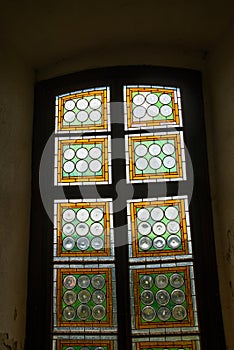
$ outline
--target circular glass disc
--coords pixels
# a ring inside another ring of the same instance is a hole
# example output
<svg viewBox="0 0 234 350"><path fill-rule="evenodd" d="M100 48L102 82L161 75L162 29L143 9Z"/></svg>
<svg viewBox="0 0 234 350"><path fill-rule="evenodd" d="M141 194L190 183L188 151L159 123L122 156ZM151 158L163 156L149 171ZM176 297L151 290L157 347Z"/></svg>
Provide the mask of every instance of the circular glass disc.
<svg viewBox="0 0 234 350"><path fill-rule="evenodd" d="M96 289L101 289L103 288L105 284L105 280L103 276L101 275L96 275L92 277L91 282L92 286Z"/></svg>
<svg viewBox="0 0 234 350"><path fill-rule="evenodd" d="M64 120L68 123L72 123L75 119L76 116L74 112L70 111L68 113L67 111L64 115Z"/></svg>
<svg viewBox="0 0 234 350"><path fill-rule="evenodd" d="M77 247L81 250L83 251L88 249L90 245L90 240L86 237L80 237L77 241Z"/></svg>
<svg viewBox="0 0 234 350"><path fill-rule="evenodd" d="M102 153L101 149L97 147L94 147L90 149L89 152L90 157L94 159L97 159L101 157Z"/></svg>
<svg viewBox="0 0 234 350"><path fill-rule="evenodd" d="M150 213L153 220L158 221L162 220L164 216L164 213L162 209L158 207L156 207L152 209L151 213Z"/></svg>
<svg viewBox="0 0 234 350"><path fill-rule="evenodd" d="M144 221L148 220L150 216L149 211L147 209L143 208L142 208L137 212L137 216L139 220Z"/></svg>
<svg viewBox="0 0 234 350"><path fill-rule="evenodd" d="M68 290L70 291L66 291L64 294L63 298L64 302L68 305L70 305L74 304L77 298L76 293L74 291Z"/></svg>
<svg viewBox="0 0 234 350"><path fill-rule="evenodd" d="M157 235L163 235L166 231L166 225L165 227L164 223L160 222L156 222L153 226L153 232Z"/></svg>
<svg viewBox="0 0 234 350"><path fill-rule="evenodd" d="M101 103L100 99L96 98L94 98L90 101L89 105L90 103L90 107L94 109L98 109L101 105Z"/></svg>
<svg viewBox="0 0 234 350"><path fill-rule="evenodd" d="M104 241L100 238L99 237L95 237L91 242L91 244L92 248L96 250L100 250L102 249L104 245Z"/></svg>
<svg viewBox="0 0 234 350"><path fill-rule="evenodd" d="M76 151L77 158L78 157L80 159L85 159L88 155L88 150L86 148L82 147L80 148Z"/></svg>
<svg viewBox="0 0 234 350"><path fill-rule="evenodd" d="M88 220L89 216L89 211L86 209L82 208L78 210L76 216L77 214L77 218L80 222L84 222Z"/></svg>
<svg viewBox="0 0 234 350"><path fill-rule="evenodd" d="M177 249L181 244L181 238L179 236L175 235L172 235L168 237L167 242L168 246L172 249Z"/></svg>
<svg viewBox="0 0 234 350"><path fill-rule="evenodd" d="M178 222L175 221L171 221L167 224L167 228L168 232L172 233L172 234L176 233L180 230L180 226Z"/></svg>
<svg viewBox="0 0 234 350"><path fill-rule="evenodd" d="M73 289L76 285L76 280L75 276L71 275L69 275L65 277L63 281L63 284L65 288L69 289Z"/></svg>
<svg viewBox="0 0 234 350"><path fill-rule="evenodd" d="M147 222L141 222L138 226L138 232L142 235L148 235L151 231L151 225Z"/></svg>
<svg viewBox="0 0 234 350"><path fill-rule="evenodd" d="M156 117L159 113L159 108L156 106L149 106L147 110L148 115L152 117Z"/></svg>
<svg viewBox="0 0 234 350"><path fill-rule="evenodd" d="M162 94L159 98L159 99L161 103L166 104L170 103L171 99L171 96L167 94Z"/></svg>
<svg viewBox="0 0 234 350"><path fill-rule="evenodd" d="M151 158L149 163L151 168L155 170L159 169L162 165L162 162L160 158L156 157L153 157Z"/></svg>
<svg viewBox="0 0 234 350"><path fill-rule="evenodd" d="M165 290L159 290L156 294L156 299L157 303L164 306L167 305L170 300L170 296L168 292Z"/></svg>
<svg viewBox="0 0 234 350"><path fill-rule="evenodd" d="M77 113L77 120L82 123L83 122L85 122L88 118L89 116L87 112L85 111L81 111Z"/></svg>
<svg viewBox="0 0 234 350"><path fill-rule="evenodd" d="M68 321L70 321L74 319L75 317L75 311L73 307L69 306L68 306L64 308L63 313L64 318Z"/></svg>
<svg viewBox="0 0 234 350"><path fill-rule="evenodd" d="M146 154L148 150L146 146L142 144L140 144L135 147L135 151L136 155L141 157L145 155L146 155Z"/></svg>
<svg viewBox="0 0 234 350"><path fill-rule="evenodd" d="M75 155L75 151L71 148L67 149L64 151L64 158L68 160L71 160Z"/></svg>
<svg viewBox="0 0 234 350"><path fill-rule="evenodd" d="M163 321L167 321L171 316L171 310L170 312L169 308L165 307L160 307L158 310L157 314L159 319Z"/></svg>
<svg viewBox="0 0 234 350"><path fill-rule="evenodd" d="M75 228L73 224L69 223L68 223L64 225L63 228L63 232L66 236L70 236L71 235L75 232Z"/></svg>
<svg viewBox="0 0 234 350"><path fill-rule="evenodd" d="M142 158L138 158L136 161L136 167L140 170L144 170L146 169L148 165L148 161L144 158L140 157Z"/></svg>
<svg viewBox="0 0 234 350"><path fill-rule="evenodd" d="M88 105L88 101L87 100L83 98L83 99L78 100L77 103L77 108L81 110L82 110L86 109Z"/></svg>
<svg viewBox="0 0 234 350"><path fill-rule="evenodd" d="M153 292L152 292L149 290L145 290L141 293L141 297L140 295L142 303L144 303L146 305L151 305L154 301L154 296Z"/></svg>
<svg viewBox="0 0 234 350"><path fill-rule="evenodd" d="M140 285L145 289L150 289L153 285L153 280L152 276L148 275L145 275L141 277L140 281Z"/></svg>
<svg viewBox="0 0 234 350"><path fill-rule="evenodd" d="M78 294L78 299L81 303L85 303L89 302L90 298L91 300L91 295L89 291L86 289L81 290Z"/></svg>
<svg viewBox="0 0 234 350"><path fill-rule="evenodd" d="M166 117L170 116L172 113L172 108L169 106L165 105L161 107L160 110L161 114Z"/></svg>
<svg viewBox="0 0 234 350"><path fill-rule="evenodd" d="M171 144L171 143L167 143L163 145L162 149L164 154L169 155L173 154L175 152L175 148L174 145Z"/></svg>
<svg viewBox="0 0 234 350"><path fill-rule="evenodd" d="M95 208L91 211L90 216L93 221L100 221L103 217L103 210L99 208Z"/></svg>
<svg viewBox="0 0 234 350"><path fill-rule="evenodd" d="M90 119L94 122L96 122L100 120L102 115L101 116L101 112L97 110L95 110L91 112L89 116Z"/></svg>
<svg viewBox="0 0 234 350"><path fill-rule="evenodd" d="M150 104L154 104L158 101L158 97L157 95L153 93L149 93L146 97L146 101Z"/></svg>
<svg viewBox="0 0 234 350"><path fill-rule="evenodd" d="M66 249L68 251L72 250L74 248L75 244L75 240L71 237L66 237L63 241L63 245L64 249Z"/></svg>
<svg viewBox="0 0 234 350"><path fill-rule="evenodd" d="M170 156L168 156L163 159L163 163L166 168L171 169L175 166L176 162L174 158Z"/></svg>
<svg viewBox="0 0 234 350"><path fill-rule="evenodd" d="M154 156L155 156L159 155L161 151L161 147L157 144L151 144L149 148L149 153Z"/></svg>
<svg viewBox="0 0 234 350"><path fill-rule="evenodd" d="M97 320L102 320L104 317L106 313L106 311L103 305L98 305L94 306L94 307L92 311L92 316Z"/></svg>
<svg viewBox="0 0 234 350"><path fill-rule="evenodd" d="M166 288L168 284L168 278L167 276L163 274L160 274L156 276L155 279L155 284L158 288L162 289L160 288Z"/></svg>
<svg viewBox="0 0 234 350"><path fill-rule="evenodd" d="M165 211L165 216L168 218L166 219L172 220L176 219L179 213L177 208L172 206L168 206L170 207L167 207Z"/></svg>
<svg viewBox="0 0 234 350"><path fill-rule="evenodd" d="M78 278L78 283L79 287L83 288L87 288L90 284L90 278L86 275L80 275Z"/></svg>
<svg viewBox="0 0 234 350"><path fill-rule="evenodd" d="M79 223L76 227L76 231L79 236L86 236L88 234L89 230L89 226L85 223Z"/></svg>
<svg viewBox="0 0 234 350"><path fill-rule="evenodd" d="M171 298L174 303L177 304L182 304L185 300L185 295L183 291L179 289L175 289L171 294Z"/></svg>
<svg viewBox="0 0 234 350"><path fill-rule="evenodd" d="M139 106L135 107L133 111L133 115L137 118L140 119L144 117L146 113L146 109L142 106Z"/></svg>
<svg viewBox="0 0 234 350"><path fill-rule="evenodd" d="M96 290L92 295L92 298L95 304L102 304L104 302L105 298L105 296L104 292L100 290Z"/></svg>
<svg viewBox="0 0 234 350"><path fill-rule="evenodd" d="M143 95L139 93L140 94L138 94L133 97L133 103L136 105L140 105L144 103L145 99L144 95Z"/></svg>
<svg viewBox="0 0 234 350"><path fill-rule="evenodd" d="M178 320L182 320L186 318L187 314L187 312L185 308L181 305L176 305L172 310L172 314L175 319Z"/></svg>
<svg viewBox="0 0 234 350"><path fill-rule="evenodd" d="M81 320L85 320L89 318L91 314L91 311L89 306L85 304L83 304L79 306L77 310L77 315Z"/></svg>
<svg viewBox="0 0 234 350"><path fill-rule="evenodd" d="M75 218L75 213L72 209L68 209L64 211L63 214L63 219L68 222L70 222L74 220Z"/></svg>
<svg viewBox="0 0 234 350"><path fill-rule="evenodd" d="M86 171L87 171L88 167L88 163L84 160L81 160L77 162L76 167L77 171L83 173Z"/></svg>
<svg viewBox="0 0 234 350"><path fill-rule="evenodd" d="M64 105L65 109L68 110L72 110L75 106L75 102L72 100L67 100Z"/></svg>
<svg viewBox="0 0 234 350"><path fill-rule="evenodd" d="M95 173L100 171L102 167L102 163L98 160L92 160L89 165L89 169L93 172Z"/></svg>
<svg viewBox="0 0 234 350"><path fill-rule="evenodd" d="M152 244L152 240L148 237L142 237L141 239L140 237L139 244L139 248L145 251L149 250L151 248Z"/></svg>
<svg viewBox="0 0 234 350"><path fill-rule="evenodd" d="M90 227L90 232L95 236L99 236L103 233L104 229L102 225L99 223L93 223Z"/></svg>
<svg viewBox="0 0 234 350"><path fill-rule="evenodd" d="M177 273L173 274L172 274L170 278L170 283L172 287L176 288L180 288L184 283L184 279L182 275Z"/></svg>
<svg viewBox="0 0 234 350"><path fill-rule="evenodd" d="M162 237L156 237L153 241L153 245L155 249L160 250L164 249L166 245L166 242L164 238Z"/></svg>
<svg viewBox="0 0 234 350"><path fill-rule="evenodd" d="M64 163L63 168L66 173L70 173L74 171L75 167L74 163L72 161L68 161Z"/></svg>
<svg viewBox="0 0 234 350"><path fill-rule="evenodd" d="M156 315L156 313L153 307L149 306L147 306L143 308L141 313L142 317L145 321L153 321L155 319Z"/></svg>

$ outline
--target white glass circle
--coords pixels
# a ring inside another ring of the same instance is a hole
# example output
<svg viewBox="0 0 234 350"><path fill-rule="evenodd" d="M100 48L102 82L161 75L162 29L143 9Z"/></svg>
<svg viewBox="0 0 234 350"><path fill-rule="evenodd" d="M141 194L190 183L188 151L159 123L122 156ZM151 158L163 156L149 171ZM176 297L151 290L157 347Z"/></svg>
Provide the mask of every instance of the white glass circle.
<svg viewBox="0 0 234 350"><path fill-rule="evenodd" d="M158 207L154 207L156 208L153 208L150 214L151 214L152 219L156 221L160 221L164 216L164 213L162 209Z"/></svg>
<svg viewBox="0 0 234 350"><path fill-rule="evenodd" d="M97 110L92 111L89 115L89 118L94 122L96 122L100 120L102 115L101 116L101 112Z"/></svg>
<svg viewBox="0 0 234 350"><path fill-rule="evenodd" d="M88 238L86 237L82 237L78 238L78 239L76 243L78 248L83 251L88 249L90 245L90 242Z"/></svg>
<svg viewBox="0 0 234 350"><path fill-rule="evenodd" d="M178 273L175 273L171 275L170 278L170 283L172 287L176 288L180 288L184 283L184 279L182 275Z"/></svg>
<svg viewBox="0 0 234 350"><path fill-rule="evenodd" d="M91 234L95 236L99 236L103 233L104 229L102 225L101 224L96 222L97 223L93 223L90 227L90 230Z"/></svg>
<svg viewBox="0 0 234 350"><path fill-rule="evenodd" d="M79 223L76 227L76 231L79 236L84 236L88 234L89 230L89 226L85 223L81 222L83 223Z"/></svg>
<svg viewBox="0 0 234 350"><path fill-rule="evenodd" d="M70 305L74 304L77 298L76 293L74 291L70 290L69 290L65 292L63 296L63 298L64 302L68 305Z"/></svg>
<svg viewBox="0 0 234 350"><path fill-rule="evenodd" d="M75 310L72 308L74 307L68 306L64 308L63 313L64 318L69 321L74 319L75 317Z"/></svg>
<svg viewBox="0 0 234 350"><path fill-rule="evenodd" d="M87 288L90 284L90 278L86 275L80 275L78 278L78 282L77 280L79 287L83 288Z"/></svg>
<svg viewBox="0 0 234 350"><path fill-rule="evenodd" d="M172 109L171 107L167 105L163 105L160 109L160 112L163 116L167 117L171 115L172 113Z"/></svg>
<svg viewBox="0 0 234 350"><path fill-rule="evenodd" d="M187 312L185 308L181 305L176 305L172 310L172 314L175 319L178 320L182 320L186 318L187 314Z"/></svg>
<svg viewBox="0 0 234 350"><path fill-rule="evenodd" d="M156 222L153 226L153 232L157 235L163 235L166 231L166 227L164 223L160 222Z"/></svg>
<svg viewBox="0 0 234 350"><path fill-rule="evenodd" d="M90 157L94 159L97 159L101 157L102 153L101 149L97 147L94 147L90 149L89 152Z"/></svg>
<svg viewBox="0 0 234 350"><path fill-rule="evenodd" d="M83 208L82 208L78 210L76 216L77 214L77 218L80 222L84 222L88 220L89 216L89 211L87 209Z"/></svg>
<svg viewBox="0 0 234 350"><path fill-rule="evenodd" d="M149 306L145 306L142 310L141 314L143 319L146 321L153 321L155 319L156 315L156 313L153 307Z"/></svg>
<svg viewBox="0 0 234 350"><path fill-rule="evenodd" d="M63 232L66 236L70 236L71 235L75 232L75 228L73 224L69 223L68 223L64 225L63 228Z"/></svg>
<svg viewBox="0 0 234 350"><path fill-rule="evenodd" d="M170 207L167 207L165 211L165 216L168 218L166 219L172 220L176 219L179 213L177 208L173 206L168 206Z"/></svg>
<svg viewBox="0 0 234 350"><path fill-rule="evenodd" d="M104 317L106 313L106 310L103 305L96 305L92 310L92 314L93 318L95 318L97 320L102 320Z"/></svg>
<svg viewBox="0 0 234 350"><path fill-rule="evenodd" d="M92 286L96 289L102 289L104 287L105 283L105 278L101 275L97 274L99 275L94 275L91 280L91 282Z"/></svg>
<svg viewBox="0 0 234 350"><path fill-rule="evenodd" d="M64 120L68 123L72 123L75 119L76 116L74 112L70 111L68 113L67 111L64 115Z"/></svg>
<svg viewBox="0 0 234 350"><path fill-rule="evenodd" d="M152 276L148 275L143 275L145 276L142 276L140 280L140 284L142 287L142 288L146 289L150 289L153 285L153 280Z"/></svg>
<svg viewBox="0 0 234 350"><path fill-rule="evenodd" d="M166 245L166 242L164 238L159 236L160 237L156 237L153 241L153 245L155 249L160 250L164 249Z"/></svg>
<svg viewBox="0 0 234 350"><path fill-rule="evenodd" d="M159 98L160 102L164 104L167 104L171 102L171 96L167 94L162 94Z"/></svg>
<svg viewBox="0 0 234 350"><path fill-rule="evenodd" d="M163 321L167 321L171 316L171 312L170 309L164 306L163 306L159 308L157 314L158 318Z"/></svg>
<svg viewBox="0 0 234 350"><path fill-rule="evenodd" d="M76 285L76 280L75 276L71 275L69 275L65 277L63 281L63 284L65 288L71 290L69 289L73 289Z"/></svg>
<svg viewBox="0 0 234 350"><path fill-rule="evenodd" d="M159 113L159 108L156 106L149 106L147 110L147 114L152 117L156 117Z"/></svg>
<svg viewBox="0 0 234 350"><path fill-rule="evenodd" d="M88 150L86 148L83 147L79 148L76 152L76 156L80 159L85 159L88 155Z"/></svg>
<svg viewBox="0 0 234 350"><path fill-rule="evenodd" d="M160 288L166 288L168 284L169 280L168 282L168 278L167 276L163 274L160 274L156 276L155 279L155 284L158 288L162 289Z"/></svg>
<svg viewBox="0 0 234 350"><path fill-rule="evenodd" d="M151 168L155 170L159 169L162 165L162 162L160 158L156 157L153 157L151 158L149 163Z"/></svg>
<svg viewBox="0 0 234 350"><path fill-rule="evenodd" d="M102 163L98 160L92 160L89 165L89 169L93 172L95 173L100 171L102 167Z"/></svg>
<svg viewBox="0 0 234 350"><path fill-rule="evenodd" d="M149 219L150 215L149 210L145 209L146 208L141 208L137 213L137 218L142 221L145 221Z"/></svg>
<svg viewBox="0 0 234 350"><path fill-rule="evenodd" d="M64 105L65 109L68 110L72 110L75 106L75 102L72 100L67 100Z"/></svg>
<svg viewBox="0 0 234 350"><path fill-rule="evenodd" d="M146 169L148 165L148 161L144 158L140 157L142 158L138 158L136 161L136 167L140 170L144 170Z"/></svg>
<svg viewBox="0 0 234 350"><path fill-rule="evenodd" d="M101 250L103 248L104 244L103 238L102 240L100 237L96 237L92 239L91 244L92 248L96 250Z"/></svg>
<svg viewBox="0 0 234 350"><path fill-rule="evenodd" d="M100 99L96 98L93 98L89 103L90 107L94 109L98 109L101 105L101 103Z"/></svg>
<svg viewBox="0 0 234 350"><path fill-rule="evenodd" d="M63 219L68 222L70 222L74 220L75 218L75 213L72 209L68 209L64 211L63 214Z"/></svg>
<svg viewBox="0 0 234 350"><path fill-rule="evenodd" d="M167 230L168 232L173 234L178 232L180 230L180 226L178 222L174 221L170 221L167 225Z"/></svg>
<svg viewBox="0 0 234 350"><path fill-rule="evenodd" d="M185 300L185 294L182 290L178 289L176 289L172 291L171 296L172 301L176 304L182 304Z"/></svg>
<svg viewBox="0 0 234 350"><path fill-rule="evenodd" d="M163 163L166 168L170 169L174 167L176 163L175 159L172 157L170 156L168 156L164 158Z"/></svg>
<svg viewBox="0 0 234 350"><path fill-rule="evenodd" d="M104 302L105 298L105 293L101 290L95 290L93 294L92 293L92 298L95 304L102 304Z"/></svg>
<svg viewBox="0 0 234 350"><path fill-rule="evenodd" d="M135 117L139 119L143 118L144 117L146 113L146 109L142 106L138 106L134 108L133 113L134 117Z"/></svg>
<svg viewBox="0 0 234 350"><path fill-rule="evenodd" d="M88 167L88 163L84 160L81 160L77 162L76 167L77 171L83 173L87 171Z"/></svg>
<svg viewBox="0 0 234 350"><path fill-rule="evenodd" d="M140 296L142 303L146 305L150 305L153 304L154 300L154 295L152 291L148 290L144 290L141 294Z"/></svg>
<svg viewBox="0 0 234 350"><path fill-rule="evenodd" d="M159 155L161 151L161 147L157 144L154 144L150 145L149 149L149 153L154 156L155 156Z"/></svg>
<svg viewBox="0 0 234 350"><path fill-rule="evenodd" d="M95 208L91 211L90 216L93 221L100 221L103 217L103 210L102 210L99 208Z"/></svg>
<svg viewBox="0 0 234 350"><path fill-rule="evenodd" d="M149 93L146 97L146 101L150 104L154 104L158 101L158 97L157 95L153 93Z"/></svg>
<svg viewBox="0 0 234 350"><path fill-rule="evenodd" d="M66 249L68 251L72 250L74 248L75 244L75 242L73 238L71 237L66 237L63 241L63 245L64 249Z"/></svg>
<svg viewBox="0 0 234 350"><path fill-rule="evenodd" d="M77 120L82 123L83 122L85 122L88 118L89 116L87 112L85 111L81 111L77 113Z"/></svg>
<svg viewBox="0 0 234 350"><path fill-rule="evenodd" d="M77 315L81 320L85 320L89 318L91 314L91 311L89 306L85 304L81 304L78 308L77 311Z"/></svg>
<svg viewBox="0 0 234 350"><path fill-rule="evenodd" d="M133 103L138 106L144 103L145 99L144 95L143 95L140 93L136 95L133 97Z"/></svg>
<svg viewBox="0 0 234 350"><path fill-rule="evenodd" d="M163 305L163 306L167 305L170 300L170 296L168 292L165 290L160 290L156 293L156 297L155 297L158 304Z"/></svg>
<svg viewBox="0 0 234 350"><path fill-rule="evenodd" d="M64 158L68 160L71 160L75 155L75 151L71 148L67 149L64 151Z"/></svg>
<svg viewBox="0 0 234 350"><path fill-rule="evenodd" d="M175 148L173 144L169 143L167 143L162 146L162 150L164 154L169 155L173 154L175 152Z"/></svg>
<svg viewBox="0 0 234 350"><path fill-rule="evenodd" d="M81 110L83 110L87 108L88 106L88 101L84 98L83 98L77 101L77 108Z"/></svg>
<svg viewBox="0 0 234 350"><path fill-rule="evenodd" d="M139 244L139 248L145 251L149 250L150 249L152 245L152 241L149 237L145 236L141 238L140 237Z"/></svg>
<svg viewBox="0 0 234 350"><path fill-rule="evenodd" d="M146 154L148 150L146 146L142 144L140 144L136 146L135 151L136 155L141 157L145 155L146 155Z"/></svg>
<svg viewBox="0 0 234 350"><path fill-rule="evenodd" d="M172 235L168 237L167 242L168 246L172 249L177 249L181 244L181 238L179 236L175 235Z"/></svg>
<svg viewBox="0 0 234 350"><path fill-rule="evenodd" d="M63 168L66 173L70 173L74 171L75 166L73 162L72 161L68 161L64 163Z"/></svg>
<svg viewBox="0 0 234 350"><path fill-rule="evenodd" d="M138 226L138 232L142 235L148 235L151 231L151 225L147 222L141 222Z"/></svg>
<svg viewBox="0 0 234 350"><path fill-rule="evenodd" d="M78 294L78 299L81 303L85 303L89 302L90 298L91 300L91 295L89 291L86 289L82 289Z"/></svg>

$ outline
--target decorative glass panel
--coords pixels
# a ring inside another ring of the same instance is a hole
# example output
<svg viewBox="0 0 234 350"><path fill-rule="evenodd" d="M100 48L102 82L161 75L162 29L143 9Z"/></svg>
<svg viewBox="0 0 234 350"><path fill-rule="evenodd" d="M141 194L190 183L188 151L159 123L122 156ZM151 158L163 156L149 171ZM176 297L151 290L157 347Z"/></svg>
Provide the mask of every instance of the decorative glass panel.
<svg viewBox="0 0 234 350"><path fill-rule="evenodd" d="M54 247L54 261L81 261L104 260L114 260L114 247L113 224L113 216L112 201L111 199L99 200L90 199L88 200L79 200L55 201Z"/></svg>
<svg viewBox="0 0 234 350"><path fill-rule="evenodd" d="M133 350L187 350L200 350L200 346L199 337L197 336L191 335L193 336L185 337L181 336L177 337L163 337L165 338L159 337L161 338L151 337L150 339L146 338L143 338L133 339Z"/></svg>
<svg viewBox="0 0 234 350"><path fill-rule="evenodd" d="M187 196L171 197L150 199L128 200L128 216L129 244L129 252L130 262L145 261L191 258L192 250L190 228L188 206Z"/></svg>
<svg viewBox="0 0 234 350"><path fill-rule="evenodd" d="M126 136L126 152L127 182L136 183L162 181L171 181L186 180L185 160L184 149L183 132L177 132L171 133L142 134Z"/></svg>
<svg viewBox="0 0 234 350"><path fill-rule="evenodd" d="M126 86L124 89L125 113L125 129L129 130L133 129L165 127L182 126L181 100L180 93L180 89L171 87L149 86Z"/></svg>
<svg viewBox="0 0 234 350"><path fill-rule="evenodd" d="M111 183L111 157L110 136L103 136L104 137L70 138L56 138L55 143L55 148L56 152L55 157L55 185L72 185L87 184L87 185L99 183L100 184L106 184Z"/></svg>
<svg viewBox="0 0 234 350"><path fill-rule="evenodd" d="M84 335L86 336L80 336L82 335L76 336L71 335L69 336L55 336L53 342L53 350L117 350L117 341L115 336L111 336L107 335L105 337L101 336L90 336Z"/></svg>
<svg viewBox="0 0 234 350"><path fill-rule="evenodd" d="M82 265L72 265L72 268L65 265L56 265L54 271L54 332L86 332L91 333L95 331L109 332L113 332L117 331L116 299L115 272L114 265L85 265L85 269Z"/></svg>
<svg viewBox="0 0 234 350"><path fill-rule="evenodd" d="M90 131L94 132L101 131L106 131L110 130L110 95L108 86L102 88L98 88L78 91L63 95L57 96L56 101L56 132L81 132Z"/></svg>
<svg viewBox="0 0 234 350"><path fill-rule="evenodd" d="M133 334L149 334L166 333L185 332L198 331L198 326L196 300L195 293L193 268L191 263L182 262L184 263L175 263L160 265L132 266L130 269L130 288L131 298L132 330Z"/></svg>

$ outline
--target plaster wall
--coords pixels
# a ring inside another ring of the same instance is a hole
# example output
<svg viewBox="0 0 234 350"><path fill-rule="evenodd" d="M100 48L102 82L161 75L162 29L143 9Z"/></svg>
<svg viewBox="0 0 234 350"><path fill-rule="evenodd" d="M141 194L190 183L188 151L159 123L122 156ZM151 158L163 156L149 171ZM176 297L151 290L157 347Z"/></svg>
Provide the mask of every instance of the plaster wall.
<svg viewBox="0 0 234 350"><path fill-rule="evenodd" d="M1 223L0 228L0 236L1 240L0 249L0 298L1 302L0 313L0 349L10 349L19 350L23 349L25 333L26 299L27 277L28 244L29 240L30 204L31 152L32 119L33 111L33 94L34 76L33 71L29 68L13 53L7 52L7 49L2 48L0 54L0 147L1 151L0 164L0 219Z"/></svg>

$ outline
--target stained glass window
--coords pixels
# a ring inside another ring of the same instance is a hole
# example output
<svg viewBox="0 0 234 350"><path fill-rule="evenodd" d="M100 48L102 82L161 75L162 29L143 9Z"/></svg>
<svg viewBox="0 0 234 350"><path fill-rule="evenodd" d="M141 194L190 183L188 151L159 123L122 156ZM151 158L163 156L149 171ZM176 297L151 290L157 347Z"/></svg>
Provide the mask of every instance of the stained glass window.
<svg viewBox="0 0 234 350"><path fill-rule="evenodd" d="M113 75L100 76L95 85L92 73L87 80L84 73L64 87L63 83L50 89L39 89L38 118L35 125L36 135L45 135L40 143L42 151L36 165L39 170L39 185L33 177L33 196L43 198L32 209L32 231L30 275L36 286L29 291L28 311L29 317L26 350L124 350L194 350L224 348L224 342L220 331L221 321L215 271L210 268L215 266L215 258L204 262L204 257L213 249L207 173L207 166L203 158L205 153L204 136L195 134L201 129L201 102L197 96L196 85L192 72L178 80L153 68L145 75L145 67L140 69L139 78L134 68L115 68ZM46 121L41 123L40 104L47 106ZM45 146L46 136L50 141ZM42 177L41 168L45 169Z"/></svg>

